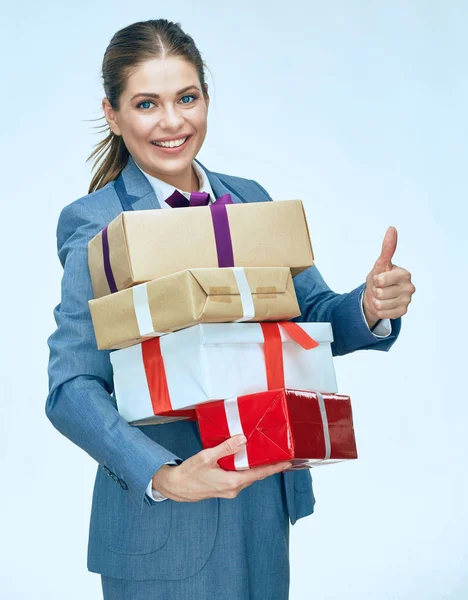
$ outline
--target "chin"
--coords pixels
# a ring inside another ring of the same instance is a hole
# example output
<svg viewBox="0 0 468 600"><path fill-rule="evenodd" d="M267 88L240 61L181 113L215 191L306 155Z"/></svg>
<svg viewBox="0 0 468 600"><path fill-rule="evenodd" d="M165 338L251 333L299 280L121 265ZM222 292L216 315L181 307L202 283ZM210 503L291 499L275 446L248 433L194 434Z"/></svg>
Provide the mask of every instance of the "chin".
<svg viewBox="0 0 468 600"><path fill-rule="evenodd" d="M171 174L177 174L183 171L190 166L193 160L193 157L176 160L173 160L162 163L160 162L155 162L151 163L153 167L162 173Z"/></svg>

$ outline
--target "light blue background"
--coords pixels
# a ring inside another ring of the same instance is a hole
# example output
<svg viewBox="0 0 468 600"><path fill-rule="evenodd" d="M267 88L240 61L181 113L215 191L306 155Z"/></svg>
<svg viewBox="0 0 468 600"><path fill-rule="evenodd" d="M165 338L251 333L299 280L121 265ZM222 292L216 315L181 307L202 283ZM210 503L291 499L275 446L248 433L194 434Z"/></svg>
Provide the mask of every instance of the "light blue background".
<svg viewBox="0 0 468 600"><path fill-rule="evenodd" d="M85 160L100 137L86 120L101 116L100 66L105 48L116 30L138 20L163 17L177 21L193 36L215 79L208 78L212 100L207 137L199 158L211 170L257 179L276 199L301 198L305 203L317 264L331 288L343 293L361 284L377 257L387 225L397 226L400 240L394 262L410 270L417 289L399 339L390 353L364 352L335 360L340 390L352 396L359 460L315 470L316 514L297 523L291 531L292 600L461 600L468 597L467 506L466 280L467 236L466 142L467 136L467 3L454 1L253 1L191 3L185 0L141 4L116 0L111 2L15 2L1 8L1 50L2 280L2 356L0 434L1 502L0 597L10 600L75 600L101 598L99 577L86 571L86 547L95 462L55 430L45 416L47 350L46 339L55 327L51 310L59 302L61 269L56 255L55 230L60 208L86 193L92 173Z"/></svg>

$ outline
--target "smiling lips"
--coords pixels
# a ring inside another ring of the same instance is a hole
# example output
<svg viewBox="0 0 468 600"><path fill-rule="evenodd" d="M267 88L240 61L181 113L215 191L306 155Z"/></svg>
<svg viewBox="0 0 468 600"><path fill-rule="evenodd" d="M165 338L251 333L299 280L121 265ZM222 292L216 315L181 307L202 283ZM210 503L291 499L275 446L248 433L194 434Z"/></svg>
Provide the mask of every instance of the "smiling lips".
<svg viewBox="0 0 468 600"><path fill-rule="evenodd" d="M158 141L152 141L151 143L159 147L166 148L176 148L182 146L190 136L185 137L174 140L157 142Z"/></svg>

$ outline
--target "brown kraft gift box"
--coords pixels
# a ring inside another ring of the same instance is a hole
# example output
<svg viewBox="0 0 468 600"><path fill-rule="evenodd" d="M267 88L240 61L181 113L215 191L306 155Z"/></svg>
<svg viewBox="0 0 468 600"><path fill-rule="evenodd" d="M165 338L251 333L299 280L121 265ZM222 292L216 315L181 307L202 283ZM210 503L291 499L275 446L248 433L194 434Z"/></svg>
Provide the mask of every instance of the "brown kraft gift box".
<svg viewBox="0 0 468 600"><path fill-rule="evenodd" d="M185 270L90 301L89 305L99 349L118 349L133 345L156 336L200 323L217 323L234 322L246 318L250 321L277 321L290 319L301 315L289 267L247 267L237 270L237 277L232 268L198 268ZM240 292L241 285L248 300L243 302ZM245 308L250 306L250 314L245 314Z"/></svg>
<svg viewBox="0 0 468 600"><path fill-rule="evenodd" d="M89 242L88 261L94 296L96 298L190 268L214 268L222 266L278 266L291 267L292 277L313 265L313 253L304 210L301 200L278 201L229 204L225 206L225 213L232 243L233 264L220 264L213 215L213 206L170 209L156 209L123 212Z"/></svg>

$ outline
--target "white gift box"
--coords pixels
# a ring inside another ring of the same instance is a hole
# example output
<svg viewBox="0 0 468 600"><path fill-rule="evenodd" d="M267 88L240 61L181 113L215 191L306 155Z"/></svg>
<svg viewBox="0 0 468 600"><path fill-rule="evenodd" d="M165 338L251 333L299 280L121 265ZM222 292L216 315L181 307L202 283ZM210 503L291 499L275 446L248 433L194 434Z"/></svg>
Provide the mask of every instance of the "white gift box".
<svg viewBox="0 0 468 600"><path fill-rule="evenodd" d="M149 425L152 416L172 410L192 408L197 404L217 399L224 399L263 391L268 389L265 355L264 323L205 323L191 327L123 349L111 352L110 357L114 372L115 397L120 414L129 422L145 419ZM299 327L319 344L314 348L306 350L279 324L284 371L284 386L288 388L334 393L338 392L331 349L333 338L331 323L285 323L295 327ZM266 327L277 326L272 322Z"/></svg>

